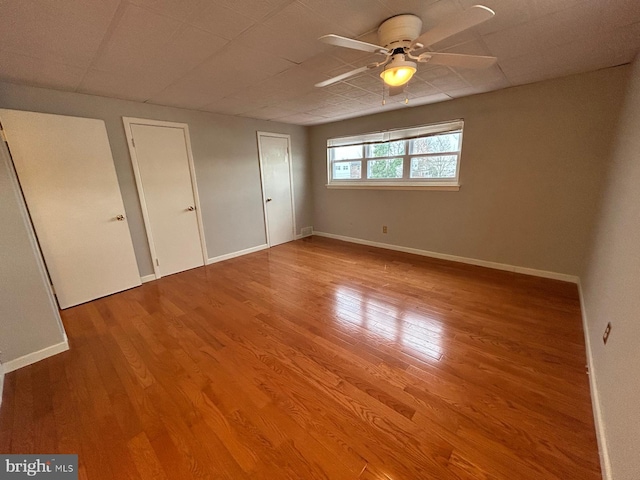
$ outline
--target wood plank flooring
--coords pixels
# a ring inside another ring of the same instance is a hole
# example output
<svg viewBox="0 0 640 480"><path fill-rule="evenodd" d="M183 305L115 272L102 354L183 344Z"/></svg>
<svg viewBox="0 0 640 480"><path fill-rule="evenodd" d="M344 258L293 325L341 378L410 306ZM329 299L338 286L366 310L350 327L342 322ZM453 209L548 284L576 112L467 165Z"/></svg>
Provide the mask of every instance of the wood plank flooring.
<svg viewBox="0 0 640 480"><path fill-rule="evenodd" d="M590 397L578 297L575 285L313 237L235 259L188 271L62 312L72 350L7 375L0 419L0 453L79 453L80 478L97 479L438 479L601 479Z"/></svg>

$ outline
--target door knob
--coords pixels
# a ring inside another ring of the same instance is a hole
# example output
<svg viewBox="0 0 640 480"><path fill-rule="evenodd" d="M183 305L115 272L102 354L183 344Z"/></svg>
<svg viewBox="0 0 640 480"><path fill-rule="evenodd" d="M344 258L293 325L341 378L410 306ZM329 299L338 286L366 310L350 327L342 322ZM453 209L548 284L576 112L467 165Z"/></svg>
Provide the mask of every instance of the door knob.
<svg viewBox="0 0 640 480"><path fill-rule="evenodd" d="M271 202L272 200L272 198L268 197L270 198L266 198L266 202Z"/></svg>
<svg viewBox="0 0 640 480"><path fill-rule="evenodd" d="M190 206L188 207L187 208L188 211L193 211L195 210L194 206Z"/></svg>
<svg viewBox="0 0 640 480"><path fill-rule="evenodd" d="M125 218L124 215L117 215L116 218L117 221L124 221Z"/></svg>

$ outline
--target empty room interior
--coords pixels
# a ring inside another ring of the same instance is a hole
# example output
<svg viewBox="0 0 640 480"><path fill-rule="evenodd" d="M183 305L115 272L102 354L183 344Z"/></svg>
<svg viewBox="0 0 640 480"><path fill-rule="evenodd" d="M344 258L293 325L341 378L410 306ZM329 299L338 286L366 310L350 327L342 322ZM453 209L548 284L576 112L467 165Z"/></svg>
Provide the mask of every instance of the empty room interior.
<svg viewBox="0 0 640 480"><path fill-rule="evenodd" d="M0 478L44 477L92 479L359 479L363 480L522 479L640 480L640 46L640 1L622 0L6 0L0 8Z"/></svg>

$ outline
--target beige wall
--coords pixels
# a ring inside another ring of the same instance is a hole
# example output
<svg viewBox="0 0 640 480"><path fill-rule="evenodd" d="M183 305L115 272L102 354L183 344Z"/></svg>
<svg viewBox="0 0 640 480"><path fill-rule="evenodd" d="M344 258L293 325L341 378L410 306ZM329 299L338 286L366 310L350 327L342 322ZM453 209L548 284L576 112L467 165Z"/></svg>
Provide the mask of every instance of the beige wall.
<svg viewBox="0 0 640 480"><path fill-rule="evenodd" d="M608 160L609 173L594 233L591 252L582 279L583 300L592 360L591 366L598 394L611 468L611 478L617 480L636 480L640 478L640 60L636 59L633 67L631 80L611 156ZM612 329L607 345L603 343L602 336L607 323L611 321Z"/></svg>
<svg viewBox="0 0 640 480"><path fill-rule="evenodd" d="M291 135L297 232L303 227L312 225L311 188L307 149L307 131L304 127L153 105L94 96L0 83L0 108L6 108L101 119L105 121L115 165L128 219L141 276L152 274L153 270L122 120L126 116L185 123L189 125L208 253L210 258L265 244L266 240L260 181L256 131L267 131Z"/></svg>
<svg viewBox="0 0 640 480"><path fill-rule="evenodd" d="M573 275L579 274L584 261L598 196L607 164L605 160L622 100L629 69L625 66L414 108L407 108L310 128L310 144L314 192L314 229L318 231L476 259ZM458 118L466 120L460 174L462 189L458 192L355 190L326 190L326 138L450 120ZM389 226L389 234L382 234L381 225Z"/></svg>
<svg viewBox="0 0 640 480"><path fill-rule="evenodd" d="M33 233L5 144L0 141L0 360L3 364L52 346L62 343L66 340L55 301L52 295Z"/></svg>

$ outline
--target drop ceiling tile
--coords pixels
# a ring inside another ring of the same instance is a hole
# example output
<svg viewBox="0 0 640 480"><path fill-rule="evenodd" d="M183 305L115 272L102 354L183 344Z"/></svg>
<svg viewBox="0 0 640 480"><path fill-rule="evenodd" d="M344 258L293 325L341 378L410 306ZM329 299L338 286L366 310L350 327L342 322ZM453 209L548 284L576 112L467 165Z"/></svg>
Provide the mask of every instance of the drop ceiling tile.
<svg viewBox="0 0 640 480"><path fill-rule="evenodd" d="M234 48L235 42L231 47L223 52L223 54L214 57L210 63L209 67L218 70L224 69L229 72L249 77L253 80L260 81L282 73L293 68L297 67L293 62L283 59L272 53L265 53L258 55L239 55Z"/></svg>
<svg viewBox="0 0 640 480"><path fill-rule="evenodd" d="M381 3L391 10L394 15L405 13L411 13L420 16L424 16L429 6L430 6L442 0L381 0Z"/></svg>
<svg viewBox="0 0 640 480"><path fill-rule="evenodd" d="M342 96L349 99L357 99L364 96L368 95L370 93L367 91L356 87L352 89L341 93Z"/></svg>
<svg viewBox="0 0 640 480"><path fill-rule="evenodd" d="M416 78L409 82L408 88L408 92L416 96L420 96L431 95L441 93L439 89L428 83Z"/></svg>
<svg viewBox="0 0 640 480"><path fill-rule="evenodd" d="M160 91L168 85L171 81L170 74L164 75L158 72L142 71L128 69L117 72L105 72L94 69L89 69L77 90L78 92L115 98L144 102L155 92Z"/></svg>
<svg viewBox="0 0 640 480"><path fill-rule="evenodd" d="M177 106L184 102L184 108L193 108L198 109L213 102L214 101L239 91L248 86L247 79L233 79L225 78L224 73L218 75L214 75L207 77L191 75L182 78L163 89L149 98L149 103L154 103Z"/></svg>
<svg viewBox="0 0 640 480"><path fill-rule="evenodd" d="M505 60L500 62L501 69L512 84L519 84L563 76L630 62L640 47L640 22L625 27L621 27L612 32L593 36L587 40L581 40L559 46L553 49L554 55L525 55Z"/></svg>
<svg viewBox="0 0 640 480"><path fill-rule="evenodd" d="M332 116L346 113L349 110L338 104L334 105L331 105L312 110L306 113L317 116L330 117Z"/></svg>
<svg viewBox="0 0 640 480"><path fill-rule="evenodd" d="M317 55L326 51L326 46L309 37L306 41L304 35L299 34L297 39L292 38L288 32L272 30L259 23L235 38L234 42L243 53L243 55L252 56L259 56L265 53L273 54L285 60L299 64Z"/></svg>
<svg viewBox="0 0 640 480"><path fill-rule="evenodd" d="M572 7L536 19L526 24L482 37L490 51L502 61L529 53L536 53L553 49L558 46L580 40L587 41L594 36L640 21L640 2L636 1L621 0L617 2L603 2L599 0L589 0ZM598 48L606 48L606 44Z"/></svg>
<svg viewBox="0 0 640 480"><path fill-rule="evenodd" d="M284 123L299 125L311 125L324 122L327 120L325 117L316 116L305 113L299 113L294 115L282 117L275 119L276 121Z"/></svg>
<svg viewBox="0 0 640 480"><path fill-rule="evenodd" d="M202 10L206 4L206 0L127 0L131 3L145 8L161 14L178 20L183 21L198 11Z"/></svg>
<svg viewBox="0 0 640 480"><path fill-rule="evenodd" d="M215 0L216 3L220 5L228 8L255 20L260 20L270 16L276 12L284 8L295 1L293 0L261 0L257 1L253 0Z"/></svg>
<svg viewBox="0 0 640 480"><path fill-rule="evenodd" d="M426 65L421 65L418 71L416 72L415 77L427 82L431 82L438 78L450 76L452 72L448 67L442 66L433 66L428 64Z"/></svg>
<svg viewBox="0 0 640 480"><path fill-rule="evenodd" d="M160 51L151 57L145 62L139 62L145 64L155 66L157 65L174 71L174 77L179 78L198 65L213 55L219 53L228 42L223 38L189 25L183 25L166 46Z"/></svg>
<svg viewBox="0 0 640 480"><path fill-rule="evenodd" d="M509 85L509 84L504 74L498 65L495 65L486 69L457 69L458 76L459 75L471 85L478 87L487 84L495 85L498 84L502 84L504 88Z"/></svg>
<svg viewBox="0 0 640 480"><path fill-rule="evenodd" d="M307 110L300 100L301 96L297 96L281 101L277 102L277 106L283 110L287 110L290 114L299 113Z"/></svg>
<svg viewBox="0 0 640 480"><path fill-rule="evenodd" d="M266 96L261 96L258 98L250 97L251 89L242 89L231 95L217 99L203 107L204 110L224 112L234 110L236 114L244 113L251 110L267 106L276 103Z"/></svg>
<svg viewBox="0 0 640 480"><path fill-rule="evenodd" d="M4 51L0 51L0 81L46 87L64 90L72 91L76 89L83 77L85 69L58 63L48 60L44 60Z"/></svg>
<svg viewBox="0 0 640 480"><path fill-rule="evenodd" d="M333 70L346 67L350 67L334 56L327 53L323 53L310 58L302 63L301 66L307 69L316 71L327 74Z"/></svg>
<svg viewBox="0 0 640 480"><path fill-rule="evenodd" d="M345 83L354 86L367 90L381 90L383 82L379 75L380 70L375 70L377 71L347 80L346 79Z"/></svg>
<svg viewBox="0 0 640 480"><path fill-rule="evenodd" d="M328 105L337 104L343 101L344 97L327 92L323 90L317 90L297 97L293 100L305 107L302 111L304 111Z"/></svg>
<svg viewBox="0 0 640 480"><path fill-rule="evenodd" d="M342 27L334 21L328 19L300 3L295 2L290 4L263 22L263 25L270 29L286 33L292 40L301 39L308 41L316 41L318 37L331 33L346 36L352 36L359 33L351 31ZM344 3L350 3L358 0L352 0Z"/></svg>
<svg viewBox="0 0 640 480"><path fill-rule="evenodd" d="M150 58L157 56L164 46L169 43L173 35L177 33L180 27L180 22L134 5L127 5L124 13L112 34L104 50L93 66L101 71L116 72L124 68L133 67L137 64L144 63Z"/></svg>
<svg viewBox="0 0 640 480"><path fill-rule="evenodd" d="M455 17L458 14L464 10L457 1L443 0L427 5L423 8L419 14L423 23L422 31L424 32L440 24L445 21Z"/></svg>
<svg viewBox="0 0 640 480"><path fill-rule="evenodd" d="M342 27L353 35L357 36L372 30L376 30L382 21L394 15L394 10L375 0L353 0L349 1L339 0L300 0L300 2L306 6L316 14L325 17L333 23Z"/></svg>
<svg viewBox="0 0 640 480"><path fill-rule="evenodd" d="M491 56L491 53L487 47L482 40L477 39L473 39L473 40L456 45L456 46L440 50L449 53L453 53L473 55Z"/></svg>
<svg viewBox="0 0 640 480"><path fill-rule="evenodd" d="M341 95L358 88L354 85L343 82L338 83L334 84L322 88L322 91L325 92L336 95L336 94Z"/></svg>
<svg viewBox="0 0 640 480"><path fill-rule="evenodd" d="M427 71L425 75L420 77L418 77L426 81L431 85L442 91L450 89L457 89L470 86L465 80L452 69L444 67L444 70L434 69ZM429 79L429 72L436 73Z"/></svg>
<svg viewBox="0 0 640 480"><path fill-rule="evenodd" d="M464 10L479 3L490 8L495 12L495 16L491 19L477 26L473 28L482 35L492 33L519 25L527 22L533 18L531 0L483 0L480 2L472 0L460 0ZM567 0L550 0L555 3L560 4Z"/></svg>
<svg viewBox="0 0 640 480"><path fill-rule="evenodd" d="M292 115L296 113L296 112L280 107L278 104L273 105L246 112L241 116L246 116L252 118L260 119L269 120L279 117L283 117Z"/></svg>
<svg viewBox="0 0 640 480"><path fill-rule="evenodd" d="M243 103L236 99L224 98L216 100L210 104L200 107L200 110L229 115L237 115L245 113L255 107L255 104Z"/></svg>
<svg viewBox="0 0 640 480"><path fill-rule="evenodd" d="M233 39L257 22L253 19L221 5L217 2L212 2L202 11L198 12L186 21L195 26L229 40Z"/></svg>
<svg viewBox="0 0 640 480"><path fill-rule="evenodd" d="M534 18L553 13L570 7L574 7L587 0L527 0L527 3L533 19Z"/></svg>
<svg viewBox="0 0 640 480"><path fill-rule="evenodd" d="M254 94L256 103L265 95L261 90L262 82L276 74L287 69L291 64L283 60L265 55L252 58L238 57L232 49L226 48L214 55L179 79L163 91L150 98L153 103L160 103L164 104L184 98L192 108L205 106L220 98L227 97L250 87L249 95Z"/></svg>
<svg viewBox="0 0 640 480"><path fill-rule="evenodd" d="M69 0L64 2L50 1L12 1L2 2L0 9L0 44L2 49L13 53L78 67L87 67L97 51L118 7L119 0L106 0L98 2L87 2L83 0Z"/></svg>

